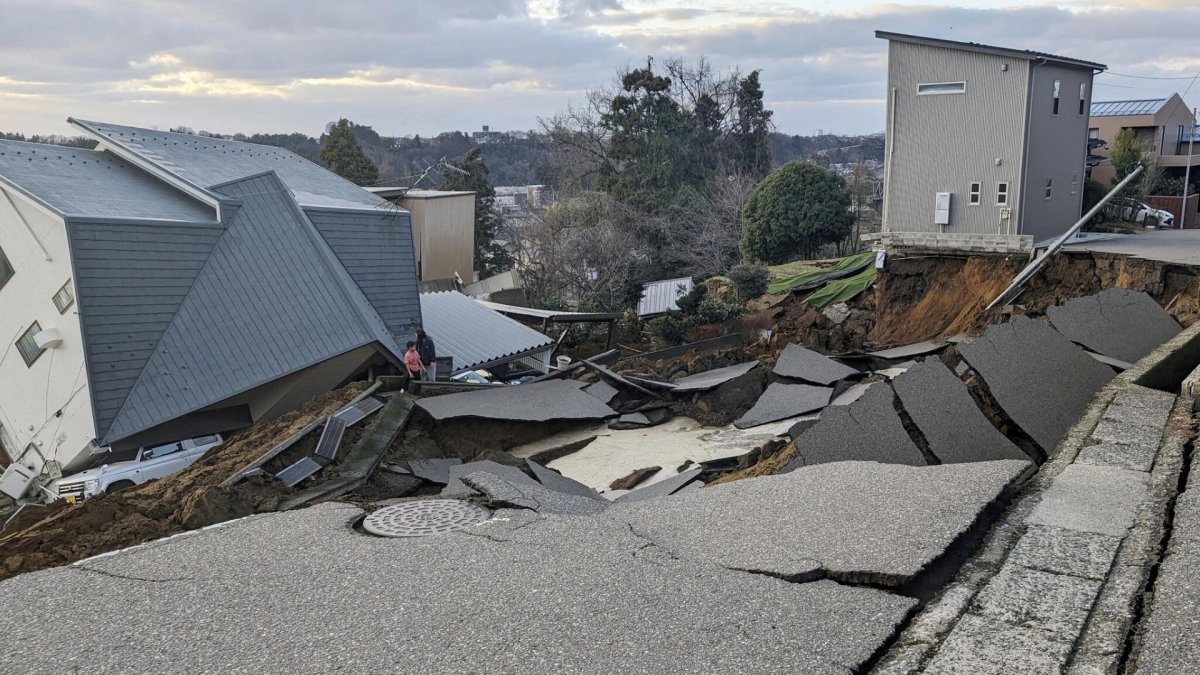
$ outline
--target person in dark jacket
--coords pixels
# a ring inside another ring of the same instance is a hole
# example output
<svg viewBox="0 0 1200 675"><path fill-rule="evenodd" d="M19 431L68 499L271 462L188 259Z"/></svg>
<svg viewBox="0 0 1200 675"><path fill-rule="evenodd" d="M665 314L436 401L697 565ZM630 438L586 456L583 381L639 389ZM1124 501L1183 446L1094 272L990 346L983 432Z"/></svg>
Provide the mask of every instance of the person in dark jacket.
<svg viewBox="0 0 1200 675"><path fill-rule="evenodd" d="M437 380L437 373L436 350L434 342L423 330L417 330L416 337L417 348L423 368L425 378L428 382Z"/></svg>

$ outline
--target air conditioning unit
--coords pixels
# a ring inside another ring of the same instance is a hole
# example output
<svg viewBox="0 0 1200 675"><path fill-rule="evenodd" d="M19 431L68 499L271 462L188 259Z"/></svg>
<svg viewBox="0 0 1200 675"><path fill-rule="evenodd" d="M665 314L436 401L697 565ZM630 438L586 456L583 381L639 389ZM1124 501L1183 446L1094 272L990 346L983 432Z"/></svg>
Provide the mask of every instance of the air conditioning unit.
<svg viewBox="0 0 1200 675"><path fill-rule="evenodd" d="M34 340L39 349L51 349L56 348L61 345L63 340L60 332L57 328L51 327L42 330L34 336Z"/></svg>
<svg viewBox="0 0 1200 675"><path fill-rule="evenodd" d="M24 496L33 482L39 475L31 469L16 463L9 465L0 478L0 491L15 500L19 499Z"/></svg>

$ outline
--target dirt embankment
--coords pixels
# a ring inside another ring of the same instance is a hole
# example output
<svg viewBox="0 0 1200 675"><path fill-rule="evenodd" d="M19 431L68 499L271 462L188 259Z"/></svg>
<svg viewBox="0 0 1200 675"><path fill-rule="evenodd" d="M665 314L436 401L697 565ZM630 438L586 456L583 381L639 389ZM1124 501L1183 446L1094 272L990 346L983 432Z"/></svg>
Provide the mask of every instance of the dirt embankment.
<svg viewBox="0 0 1200 675"><path fill-rule="evenodd" d="M103 553L246 515L275 509L286 490L270 476L246 480L228 489L219 485L235 472L315 420L328 415L347 404L366 388L366 383L355 383L311 400L299 410L254 426L210 452L190 467L170 476L115 494L101 495L72 506L60 501L43 509L29 509L0 533L0 579L35 570L67 564Z"/></svg>

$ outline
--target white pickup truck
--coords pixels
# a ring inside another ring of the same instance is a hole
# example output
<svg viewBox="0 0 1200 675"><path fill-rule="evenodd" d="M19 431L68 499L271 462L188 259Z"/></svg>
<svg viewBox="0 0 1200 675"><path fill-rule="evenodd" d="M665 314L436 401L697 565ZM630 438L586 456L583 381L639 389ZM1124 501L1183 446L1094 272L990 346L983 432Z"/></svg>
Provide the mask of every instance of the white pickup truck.
<svg viewBox="0 0 1200 675"><path fill-rule="evenodd" d="M209 450L220 445L224 440L219 434L141 448L133 459L104 465L58 479L47 486L50 493L71 503L103 493L119 491L179 471L195 462Z"/></svg>

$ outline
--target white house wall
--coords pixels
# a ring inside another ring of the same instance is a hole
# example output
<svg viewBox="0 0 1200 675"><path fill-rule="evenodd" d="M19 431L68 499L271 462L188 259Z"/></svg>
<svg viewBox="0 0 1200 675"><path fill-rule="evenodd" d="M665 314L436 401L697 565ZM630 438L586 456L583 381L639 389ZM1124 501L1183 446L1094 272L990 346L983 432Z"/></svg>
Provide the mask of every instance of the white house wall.
<svg viewBox="0 0 1200 675"><path fill-rule="evenodd" d="M86 449L96 436L90 404L80 328L75 304L60 314L52 298L73 276L63 220L32 204L22 194L0 187L0 246L15 273L0 289L0 395L0 440L11 455L19 456L32 444L44 458L66 464ZM36 320L42 329L56 328L61 334L62 345L45 351L28 367L15 346L16 339Z"/></svg>

